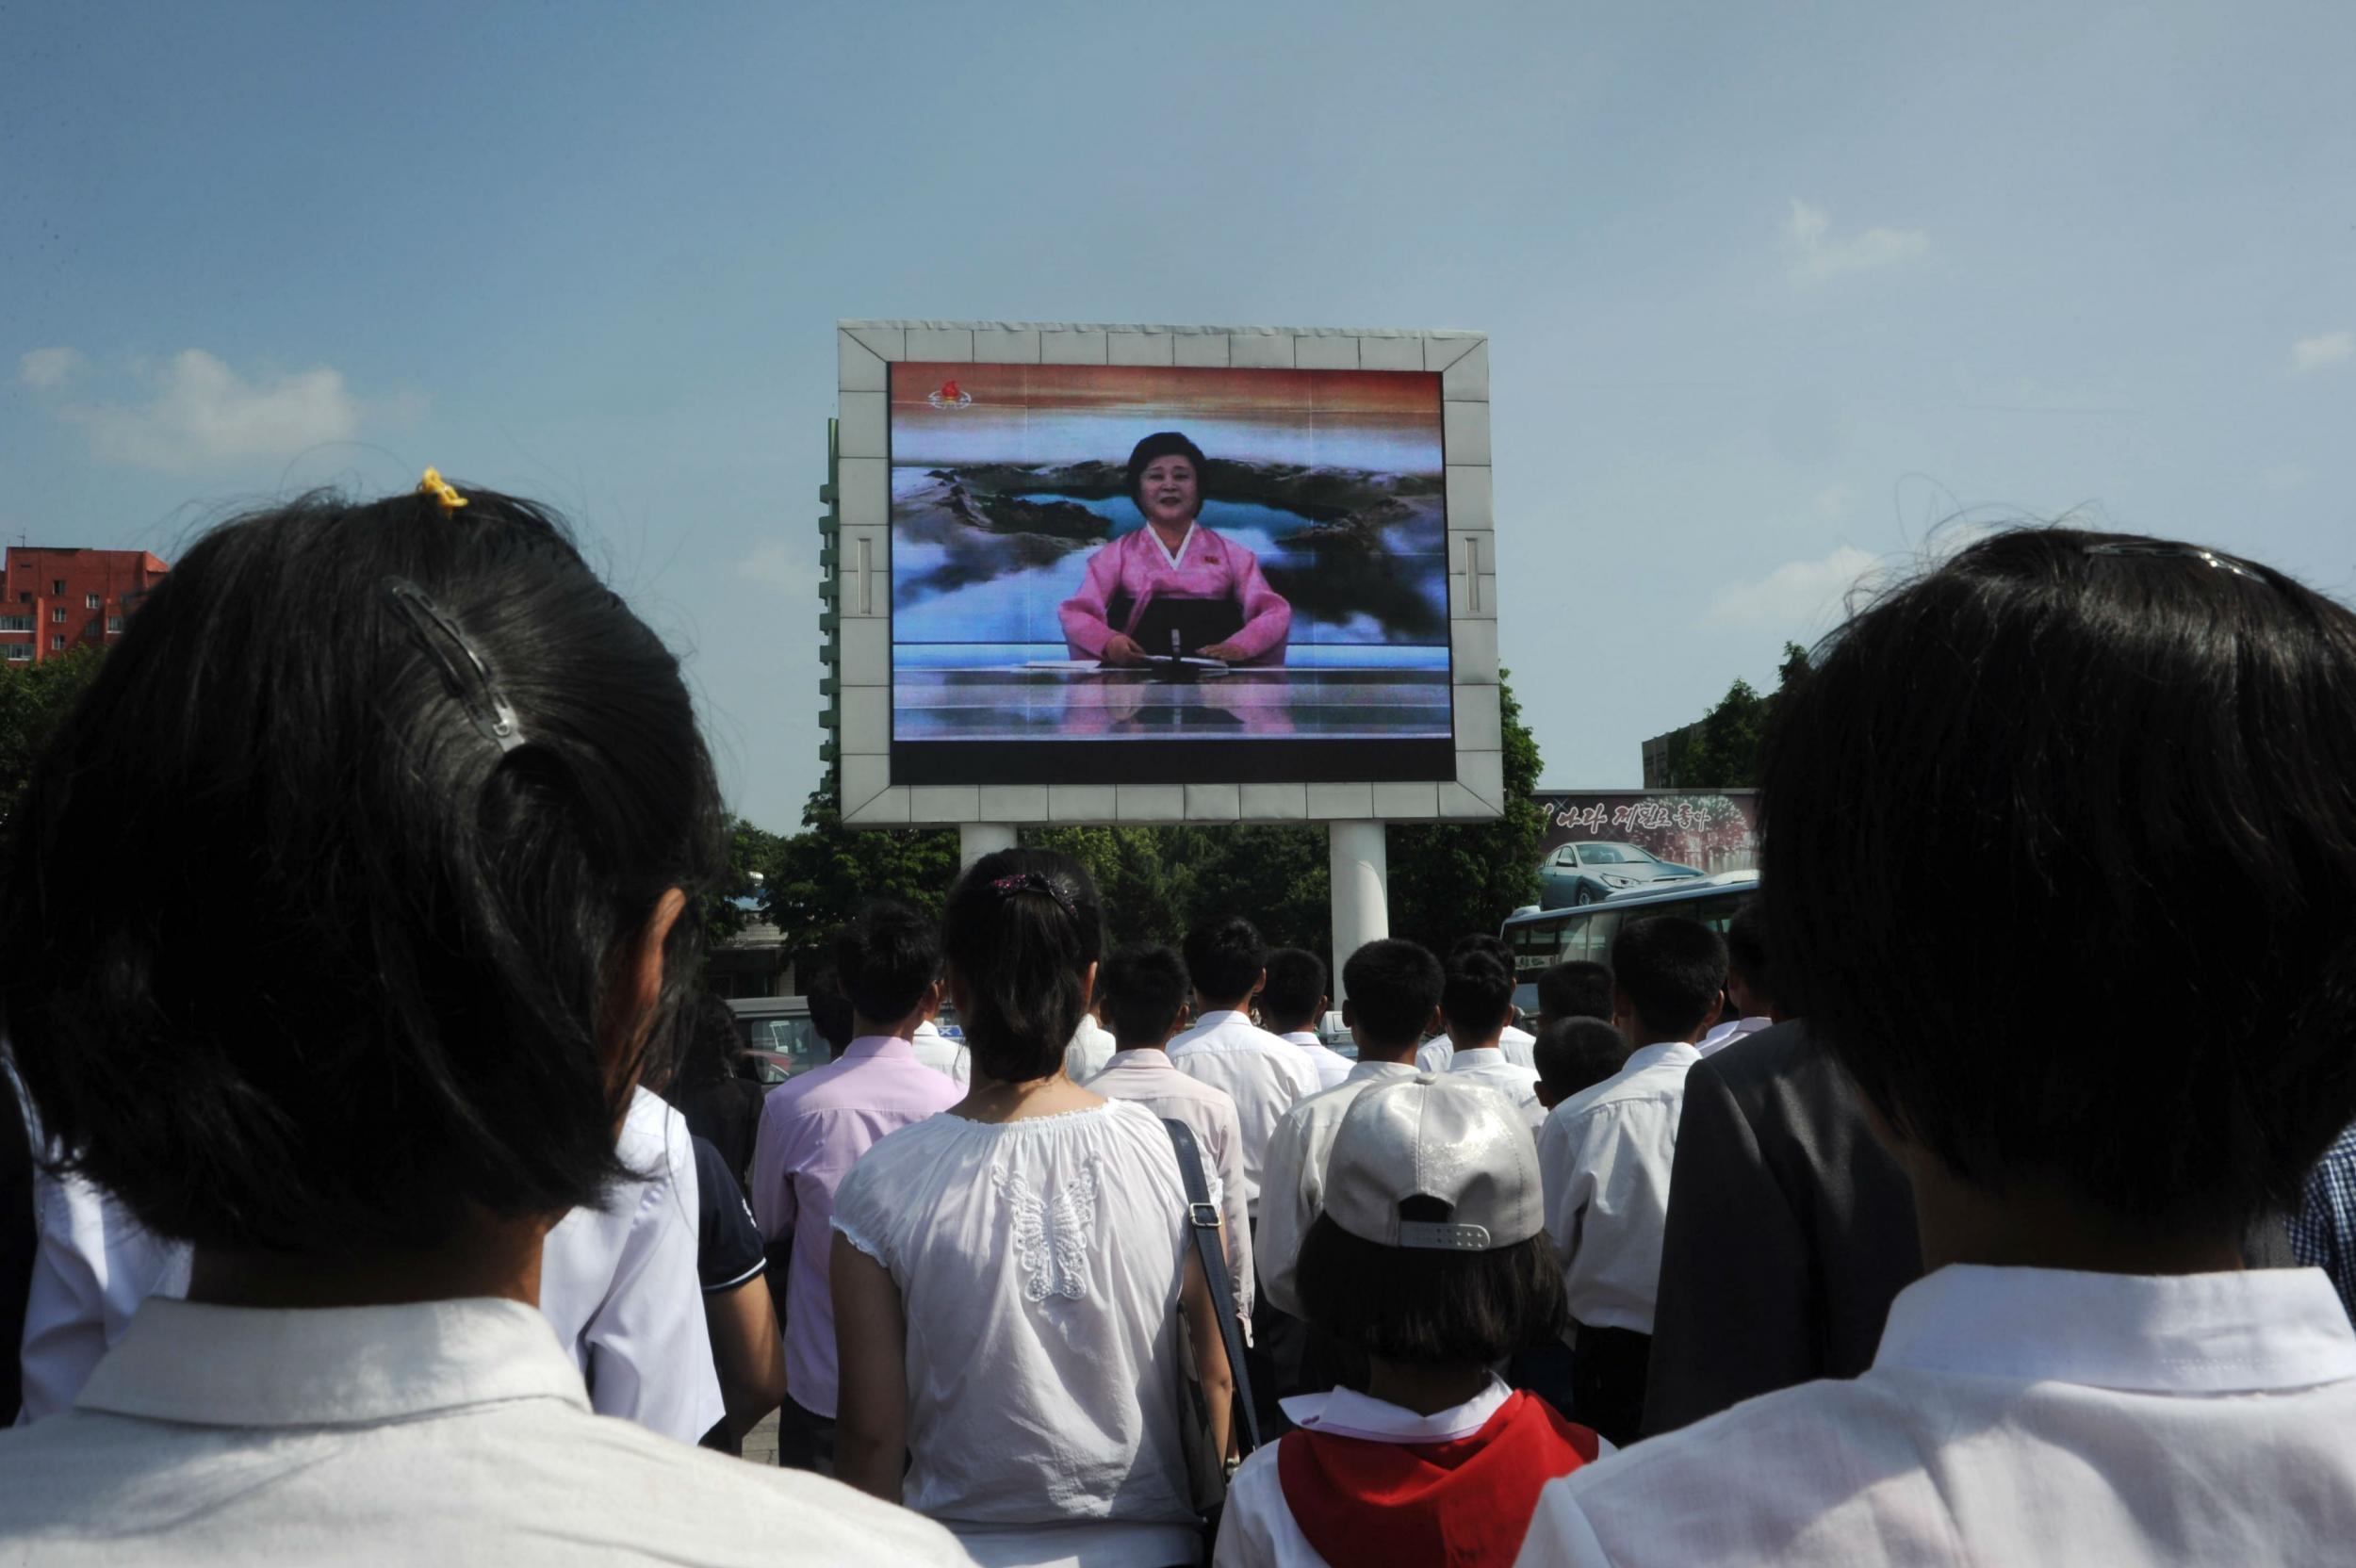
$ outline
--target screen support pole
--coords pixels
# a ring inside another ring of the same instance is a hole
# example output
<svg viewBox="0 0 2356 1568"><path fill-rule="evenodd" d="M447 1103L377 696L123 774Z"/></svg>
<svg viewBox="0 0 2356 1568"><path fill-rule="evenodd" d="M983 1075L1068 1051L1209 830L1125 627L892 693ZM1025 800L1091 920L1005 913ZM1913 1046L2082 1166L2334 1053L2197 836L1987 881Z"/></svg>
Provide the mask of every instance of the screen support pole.
<svg viewBox="0 0 2356 1568"><path fill-rule="evenodd" d="M1380 822L1336 821L1329 824L1332 909L1333 997L1336 1006L1344 1000L1341 971L1349 956L1365 943L1389 936L1387 899L1387 857L1385 825Z"/></svg>
<svg viewBox="0 0 2356 1568"><path fill-rule="evenodd" d="M959 871L969 868L985 856L1000 851L1017 847L1017 828L1011 825L992 824L964 824L959 825Z"/></svg>

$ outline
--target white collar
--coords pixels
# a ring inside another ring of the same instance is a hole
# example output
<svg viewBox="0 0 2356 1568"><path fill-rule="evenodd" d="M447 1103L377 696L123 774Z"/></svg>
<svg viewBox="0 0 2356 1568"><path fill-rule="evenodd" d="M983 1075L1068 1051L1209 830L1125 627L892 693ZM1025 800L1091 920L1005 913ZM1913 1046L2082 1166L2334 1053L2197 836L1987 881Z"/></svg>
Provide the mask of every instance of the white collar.
<svg viewBox="0 0 2356 1568"><path fill-rule="evenodd" d="M1251 1026L1250 1013L1241 1009L1212 1010L1201 1015L1190 1034L1202 1034L1235 1023Z"/></svg>
<svg viewBox="0 0 2356 1568"><path fill-rule="evenodd" d="M1155 547L1173 570L1181 567L1197 531L1197 520L1190 519L1188 528L1176 552L1172 552L1162 543L1161 536L1149 521L1144 530Z"/></svg>
<svg viewBox="0 0 2356 1568"><path fill-rule="evenodd" d="M1410 1077L1416 1075L1419 1070L1411 1063L1401 1063L1381 1060L1360 1060L1353 1064L1345 1082L1355 1083L1382 1079Z"/></svg>
<svg viewBox="0 0 2356 1568"><path fill-rule="evenodd" d="M1304 1031L1296 1031L1284 1034L1280 1037L1290 1043L1312 1047L1318 1046L1322 1043L1314 1032Z"/></svg>
<svg viewBox="0 0 2356 1568"><path fill-rule="evenodd" d="M2181 1276L2150 1276L1958 1265L1946 1266L1906 1287L1893 1301L1873 1365L2134 1391L2213 1395L2300 1387L2356 1379L2356 1332L2327 1275L2313 1266Z"/></svg>
<svg viewBox="0 0 2356 1568"><path fill-rule="evenodd" d="M1448 1065L1450 1070L1457 1070L1506 1062L1502 1048L1495 1046L1455 1049Z"/></svg>
<svg viewBox="0 0 2356 1568"><path fill-rule="evenodd" d="M1462 1440L1480 1431L1513 1392L1493 1374L1485 1387L1469 1401L1427 1416L1342 1387L1326 1394L1299 1396L1280 1400L1281 1409L1301 1429L1384 1443L1421 1444Z"/></svg>
<svg viewBox="0 0 2356 1568"><path fill-rule="evenodd" d="M1617 1076L1623 1078L1653 1066L1680 1062L1689 1066L1700 1056L1693 1043L1682 1041L1668 1041L1645 1045L1631 1053Z"/></svg>
<svg viewBox="0 0 2356 1568"><path fill-rule="evenodd" d="M244 1309L152 1297L141 1304L119 1341L99 1362L76 1400L77 1408L194 1426L261 1428L370 1425L505 1400L552 1397L586 1413L591 1410L581 1374L539 1310L511 1300L470 1298L400 1305L292 1310Z"/></svg>
<svg viewBox="0 0 2356 1568"><path fill-rule="evenodd" d="M927 1020L917 1027L913 1032L913 1037L918 1038L930 1037L946 1039L941 1034L933 1021Z"/></svg>
<svg viewBox="0 0 2356 1568"><path fill-rule="evenodd" d="M1166 1049L1147 1047L1116 1049L1106 1061L1104 1070L1122 1069L1137 1070L1155 1070L1171 1067Z"/></svg>

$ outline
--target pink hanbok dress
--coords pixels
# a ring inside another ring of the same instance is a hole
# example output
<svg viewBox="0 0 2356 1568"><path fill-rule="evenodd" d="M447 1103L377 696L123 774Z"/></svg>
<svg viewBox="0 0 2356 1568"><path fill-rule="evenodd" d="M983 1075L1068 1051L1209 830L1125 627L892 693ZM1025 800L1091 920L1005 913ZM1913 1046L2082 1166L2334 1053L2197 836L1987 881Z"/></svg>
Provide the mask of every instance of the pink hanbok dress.
<svg viewBox="0 0 2356 1568"><path fill-rule="evenodd" d="M1192 526L1174 559L1149 526L1104 544L1089 558L1080 591L1061 604L1058 615L1072 659L1100 658L1113 634L1133 635L1150 605L1157 598L1235 601L1240 608L1244 625L1229 640L1243 652L1242 664L1270 666L1284 664L1291 617L1290 604L1267 582L1254 553L1197 524Z"/></svg>

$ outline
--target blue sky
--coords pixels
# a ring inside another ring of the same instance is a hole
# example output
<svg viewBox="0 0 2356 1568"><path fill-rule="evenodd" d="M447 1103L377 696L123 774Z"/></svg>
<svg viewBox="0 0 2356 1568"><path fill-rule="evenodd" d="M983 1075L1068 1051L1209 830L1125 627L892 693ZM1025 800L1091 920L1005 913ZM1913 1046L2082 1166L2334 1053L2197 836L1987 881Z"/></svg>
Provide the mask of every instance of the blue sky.
<svg viewBox="0 0 2356 1568"><path fill-rule="evenodd" d="M234 508L314 484L401 488L426 465L560 505L625 594L687 654L732 805L786 830L817 776L816 513L839 317L1480 328L1491 334L1503 650L1556 786L1634 784L1642 738L1694 717L1736 675L1770 679L1782 641L1821 633L1848 584L1990 520L2067 511L2255 555L2347 598L2356 587L2356 7L2266 5L1277 6L46 6L0 14L0 538L160 550Z"/></svg>

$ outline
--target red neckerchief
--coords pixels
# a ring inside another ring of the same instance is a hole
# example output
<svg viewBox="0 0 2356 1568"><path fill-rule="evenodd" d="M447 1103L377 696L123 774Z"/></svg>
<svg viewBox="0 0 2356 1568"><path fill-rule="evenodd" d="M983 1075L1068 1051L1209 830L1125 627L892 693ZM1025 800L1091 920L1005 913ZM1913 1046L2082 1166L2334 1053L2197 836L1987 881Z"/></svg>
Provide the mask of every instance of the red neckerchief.
<svg viewBox="0 0 2356 1568"><path fill-rule="evenodd" d="M1595 1433L1562 1418L1543 1399L1515 1391L1477 1433L1464 1439L1423 1444L1394 1444L1306 1429L1289 1431L1279 1443L1278 1470L1284 1496L1305 1539L1326 1562L1355 1568L1509 1568L1519 1552L1543 1484L1592 1462L1599 1452Z"/></svg>

